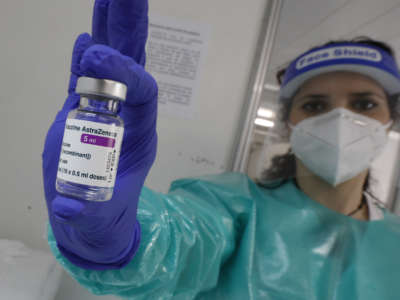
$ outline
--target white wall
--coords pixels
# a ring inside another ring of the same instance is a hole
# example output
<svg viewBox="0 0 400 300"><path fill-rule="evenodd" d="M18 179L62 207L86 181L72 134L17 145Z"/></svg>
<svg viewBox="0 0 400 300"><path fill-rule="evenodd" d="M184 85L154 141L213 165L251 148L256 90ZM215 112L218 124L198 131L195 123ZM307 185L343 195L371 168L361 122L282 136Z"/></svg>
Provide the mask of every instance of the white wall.
<svg viewBox="0 0 400 300"><path fill-rule="evenodd" d="M73 42L79 33L90 30L93 1L69 0L15 1L0 1L0 35L1 39L0 62L1 69L0 124L2 135L0 162L0 186L2 198L0 202L0 238L5 238L22 240L30 247L47 250L47 242L42 238L47 217L42 187L41 154L46 132L66 96L70 59ZM226 0L212 1L150 0L150 12L163 16L172 16L183 21L192 21L210 26L210 38L197 96L194 119L188 120L160 115L158 124L159 140L158 157L146 184L156 190L166 190L170 182L176 178L226 170L230 164L241 113L258 36L267 0L238 1ZM70 279L65 279L57 299L90 299L90 295ZM197 162L192 158L204 158L203 162Z"/></svg>
<svg viewBox="0 0 400 300"><path fill-rule="evenodd" d="M153 7L153 12L157 14L175 17L179 20L185 20L210 26L210 37L206 52L205 63L201 71L199 81L199 91L195 100L195 114L193 119L187 120L161 115L158 121L159 141L158 156L146 183L157 190L166 191L171 181L180 177L201 175L207 173L215 173L227 170L230 166L235 145L235 139L240 127L240 117L247 90L247 86L263 16L268 0L257 0L250 3L243 1L184 1L180 0L168 1L152 1ZM173 165L173 172L164 170L170 170Z"/></svg>

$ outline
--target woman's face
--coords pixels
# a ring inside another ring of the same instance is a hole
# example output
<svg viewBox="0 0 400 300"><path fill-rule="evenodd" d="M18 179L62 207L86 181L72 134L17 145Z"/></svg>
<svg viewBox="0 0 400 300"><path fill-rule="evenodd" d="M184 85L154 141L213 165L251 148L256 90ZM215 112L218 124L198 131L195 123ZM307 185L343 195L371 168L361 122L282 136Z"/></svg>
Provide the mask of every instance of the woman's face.
<svg viewBox="0 0 400 300"><path fill-rule="evenodd" d="M299 90L294 97L293 102L289 116L289 122L294 125L307 118L328 112L333 109L341 107L377 120L384 124L390 122L390 112L387 97L382 87L372 79L366 76L351 72L340 71L323 74L315 77L306 82Z"/></svg>

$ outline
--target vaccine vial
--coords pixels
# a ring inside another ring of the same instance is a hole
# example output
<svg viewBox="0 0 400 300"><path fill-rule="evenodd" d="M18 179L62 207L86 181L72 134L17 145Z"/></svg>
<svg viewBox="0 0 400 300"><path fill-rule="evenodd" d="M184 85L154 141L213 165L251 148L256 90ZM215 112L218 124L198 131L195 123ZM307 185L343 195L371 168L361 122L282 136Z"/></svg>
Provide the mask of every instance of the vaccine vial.
<svg viewBox="0 0 400 300"><path fill-rule="evenodd" d="M65 126L57 173L56 188L59 193L69 196L91 201L109 201L112 196L117 172L120 150L122 142L124 129L123 121L118 115L120 108L120 102L126 100L127 87L122 83L110 80L81 77L77 81L76 93L80 95L80 104L78 108L69 112Z"/></svg>

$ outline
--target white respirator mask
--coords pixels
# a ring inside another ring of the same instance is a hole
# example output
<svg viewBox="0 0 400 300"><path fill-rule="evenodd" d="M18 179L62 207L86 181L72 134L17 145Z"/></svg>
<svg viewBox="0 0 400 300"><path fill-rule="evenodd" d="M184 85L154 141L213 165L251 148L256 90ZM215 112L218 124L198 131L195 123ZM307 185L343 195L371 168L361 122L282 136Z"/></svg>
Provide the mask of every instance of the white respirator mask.
<svg viewBox="0 0 400 300"><path fill-rule="evenodd" d="M311 171L333 186L336 186L354 177L370 167L371 163L382 151L387 141L387 130L393 122L391 121L385 125L374 119L353 112L344 108L336 108L329 112L318 116L308 118L300 122L295 126L288 124L292 129L290 140L292 150L296 157Z"/></svg>

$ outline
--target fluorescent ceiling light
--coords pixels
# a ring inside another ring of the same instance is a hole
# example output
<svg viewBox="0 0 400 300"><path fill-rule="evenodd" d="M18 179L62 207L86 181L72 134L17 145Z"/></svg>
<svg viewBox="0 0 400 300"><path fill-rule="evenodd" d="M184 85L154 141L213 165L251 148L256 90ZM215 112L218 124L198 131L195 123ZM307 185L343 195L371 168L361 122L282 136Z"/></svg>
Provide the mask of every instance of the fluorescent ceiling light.
<svg viewBox="0 0 400 300"><path fill-rule="evenodd" d="M274 127L274 122L272 122L272 121L260 118L256 118L255 123L257 125L265 127Z"/></svg>
<svg viewBox="0 0 400 300"><path fill-rule="evenodd" d="M265 89L267 90L276 92L280 90L280 86L272 84L266 83L264 86Z"/></svg>
<svg viewBox="0 0 400 300"><path fill-rule="evenodd" d="M268 118L274 118L276 114L275 113L275 112L269 109L261 108L259 108L257 114L259 117Z"/></svg>

